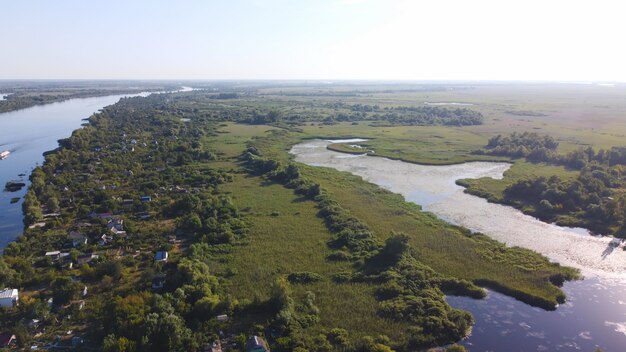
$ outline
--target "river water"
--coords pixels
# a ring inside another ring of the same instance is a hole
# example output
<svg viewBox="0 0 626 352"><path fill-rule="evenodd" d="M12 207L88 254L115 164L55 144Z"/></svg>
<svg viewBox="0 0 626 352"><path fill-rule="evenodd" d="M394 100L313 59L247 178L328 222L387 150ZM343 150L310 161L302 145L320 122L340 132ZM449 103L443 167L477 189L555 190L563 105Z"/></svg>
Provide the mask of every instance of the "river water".
<svg viewBox="0 0 626 352"><path fill-rule="evenodd" d="M291 151L296 161L315 166L329 167L354 174L391 191L403 195L406 200L419 204L424 209L451 223L484 233L508 245L529 248L545 255L553 261L580 269L587 279L580 281L566 283L563 288L569 300L553 312L538 309L496 292L489 292L487 299L477 300L464 297L447 297L451 305L473 312L477 322L469 338L461 342L472 351L593 351L598 346L607 351L626 352L626 251L609 246L610 238L593 237L585 230L568 228L544 223L511 207L490 203L481 198L464 193L463 188L455 184L456 179L486 177L501 178L511 164L505 163L476 162L445 166L418 165L374 156L345 154L327 150L326 146L334 141L312 140L294 146ZM364 140L354 139L340 142L357 143Z"/></svg>

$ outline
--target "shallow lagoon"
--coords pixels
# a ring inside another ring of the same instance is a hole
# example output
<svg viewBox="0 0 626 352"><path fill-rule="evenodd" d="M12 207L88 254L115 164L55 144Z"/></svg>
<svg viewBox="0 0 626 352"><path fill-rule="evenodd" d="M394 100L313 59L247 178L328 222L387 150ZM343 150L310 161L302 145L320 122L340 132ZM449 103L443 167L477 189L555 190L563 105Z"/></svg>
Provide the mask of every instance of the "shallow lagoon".
<svg viewBox="0 0 626 352"><path fill-rule="evenodd" d="M597 345L606 351L623 351L626 345L626 252L619 248L611 251L610 238L593 237L585 230L562 227L542 222L511 207L490 203L481 198L464 193L463 188L455 183L456 179L486 177L501 178L511 164L505 163L476 162L445 166L430 166L413 164L374 156L345 154L328 150L326 146L334 142L359 143L360 139L338 141L312 140L301 143L290 149L296 161L315 166L329 167L354 174L391 191L402 195L409 201L414 202L446 221L484 233L508 245L533 249L562 264L579 268L588 279L567 283L563 286L569 300L552 313L532 307L496 292L491 292L485 300L475 300L463 297L447 297L451 305L471 311L477 320L472 335L462 343L473 351L593 351Z"/></svg>

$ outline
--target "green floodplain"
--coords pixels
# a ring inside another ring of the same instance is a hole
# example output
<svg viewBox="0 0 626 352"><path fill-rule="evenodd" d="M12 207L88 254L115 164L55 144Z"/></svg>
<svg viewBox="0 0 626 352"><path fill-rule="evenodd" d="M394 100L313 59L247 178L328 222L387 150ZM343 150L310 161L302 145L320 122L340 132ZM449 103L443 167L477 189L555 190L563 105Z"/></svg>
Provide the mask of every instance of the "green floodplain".
<svg viewBox="0 0 626 352"><path fill-rule="evenodd" d="M542 216L545 220L588 227L615 236L623 236L624 219L622 146L626 127L622 117L626 111L623 87L565 84L460 84L440 85L322 84L273 83L269 84L222 84L219 89L125 99L90 118L88 126L76 131L30 175L32 184L24 202L25 235L7 247L0 263L0 286L20 288L20 305L0 316L0 330L14 330L20 344L27 347L33 340L48 341L70 330L89 346L101 346L106 351L196 351L218 339L235 349L243 349L248 336L263 335L274 351L401 351L447 346L449 350L463 350L453 344L464 336L474 323L471 314L450 307L443 298L446 293L482 298L485 286L544 309L552 309L565 298L558 285L579 277L578 271L551 263L545 257L524 248L509 248L484 236L449 224L395 195L348 173L296 164L288 153L291 146L309 138L359 137L369 140L359 144L377 155L422 164L451 164L472 160L513 162L503 180L484 179L460 181L471 193ZM30 319L40 319L46 330L38 335L25 323ZM343 152L363 152L338 143L328 147ZM168 252L167 260L155 260L155 252ZM66 256L44 254L54 251L65 252Z"/></svg>

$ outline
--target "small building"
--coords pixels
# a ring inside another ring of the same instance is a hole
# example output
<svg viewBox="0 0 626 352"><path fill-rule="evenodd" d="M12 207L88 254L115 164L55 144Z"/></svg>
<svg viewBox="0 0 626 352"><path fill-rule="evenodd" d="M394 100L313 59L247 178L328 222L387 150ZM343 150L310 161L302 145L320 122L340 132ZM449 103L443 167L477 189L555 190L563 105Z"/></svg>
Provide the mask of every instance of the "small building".
<svg viewBox="0 0 626 352"><path fill-rule="evenodd" d="M79 232L75 231L71 231L68 235L68 240L70 240L72 244L72 247L76 248L82 245L87 244L88 241L87 236Z"/></svg>
<svg viewBox="0 0 626 352"><path fill-rule="evenodd" d="M27 326L30 331L37 331L39 328L41 324L41 321L38 319L31 319L26 322L26 324Z"/></svg>
<svg viewBox="0 0 626 352"><path fill-rule="evenodd" d="M66 335L68 336L57 336L52 344L51 344L49 349L68 350L73 350L78 348L85 342L82 338L78 336Z"/></svg>
<svg viewBox="0 0 626 352"><path fill-rule="evenodd" d="M221 342L219 340L212 343L208 344L205 345L204 352L222 352Z"/></svg>
<svg viewBox="0 0 626 352"><path fill-rule="evenodd" d="M19 294L18 289L12 289L8 288L10 289L5 289L1 291L0 292L0 307L11 308L17 306L19 298Z"/></svg>
<svg viewBox="0 0 626 352"><path fill-rule="evenodd" d="M101 239L98 243L99 245L104 246L109 244L112 243L112 242L114 238L105 234L104 234L100 237Z"/></svg>
<svg viewBox="0 0 626 352"><path fill-rule="evenodd" d="M151 202L152 198L151 200L151 196L141 196L140 200L142 200L140 201L144 203L147 202Z"/></svg>
<svg viewBox="0 0 626 352"><path fill-rule="evenodd" d="M45 253L45 257L49 257L53 259L53 260L57 260L60 259L61 255L61 252L59 251L50 251Z"/></svg>
<svg viewBox="0 0 626 352"><path fill-rule="evenodd" d="M127 231L117 229L117 228L114 227L110 230L113 235L120 237L125 237L127 233L125 232Z"/></svg>
<svg viewBox="0 0 626 352"><path fill-rule="evenodd" d="M78 264L84 264L89 263L94 260L98 258L99 258L99 256L95 254L91 253L87 254L85 254L78 256L77 260Z"/></svg>
<svg viewBox="0 0 626 352"><path fill-rule="evenodd" d="M262 338L258 336L253 336L248 339L248 340L246 344L246 352L269 352L270 350L268 346L266 341Z"/></svg>
<svg viewBox="0 0 626 352"><path fill-rule="evenodd" d="M161 276L157 276L152 279L152 289L156 289L155 290L163 288L166 282L166 276L160 275Z"/></svg>
<svg viewBox="0 0 626 352"><path fill-rule="evenodd" d="M16 343L16 336L12 334L8 333L3 333L1 334L0 335L0 348L9 348L13 347Z"/></svg>
<svg viewBox="0 0 626 352"><path fill-rule="evenodd" d="M87 238L87 236L77 231L76 231L73 230L68 233L68 239L73 240L77 240L81 241Z"/></svg>
<svg viewBox="0 0 626 352"><path fill-rule="evenodd" d="M120 218L113 218L107 222L107 228L110 230L114 228L121 231L124 230L124 225L123 227L124 220Z"/></svg>
<svg viewBox="0 0 626 352"><path fill-rule="evenodd" d="M227 316L229 315L224 314L216 316L216 320L219 322L224 322L228 321L229 317Z"/></svg>
<svg viewBox="0 0 626 352"><path fill-rule="evenodd" d="M166 251L157 251L155 255L155 261L160 262L166 262L168 259L168 252Z"/></svg>

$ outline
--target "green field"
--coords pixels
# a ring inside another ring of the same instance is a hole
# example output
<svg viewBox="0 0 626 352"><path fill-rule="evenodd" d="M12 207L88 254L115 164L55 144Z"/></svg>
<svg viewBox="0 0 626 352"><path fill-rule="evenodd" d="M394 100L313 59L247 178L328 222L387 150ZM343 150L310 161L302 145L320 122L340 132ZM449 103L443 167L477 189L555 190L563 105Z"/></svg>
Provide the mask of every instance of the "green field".
<svg viewBox="0 0 626 352"><path fill-rule="evenodd" d="M396 195L349 173L296 163L288 151L293 145L312 138L365 138L358 148L338 143L329 147L338 151L373 155L423 164L443 165L473 161L505 161L513 164L502 179L458 180L472 193L500 203L505 189L521 179L556 176L565 181L577 179L580 171L557 165L475 153L497 134L526 131L550 134L559 141L558 154L589 145L602 149L620 145L626 129L620 117L626 110L626 102L619 98L624 88L575 85L395 85L285 86L277 88L259 84L222 97L211 91L124 100L91 120L91 125L77 132L32 175L33 185L24 203L27 224L42 220L44 212L56 209L63 215L43 228L28 229L25 236L8 247L1 263L9 273L0 279L21 288L25 304L0 321L3 330L68 289L67 303L78 298L78 285L71 277L80 277L89 288L86 310L70 320L61 304L45 313L63 323L47 325L46 339L71 328L86 335L93 345L131 342L134 351L174 345L176 350L199 350L199 344L212 341L221 329L240 349L242 339L253 334L265 335L274 350L409 350L439 346L458 341L472 324L472 317L445 304L444 294L461 294L477 298L485 295L480 287L493 289L543 309L553 309L566 298L558 285L579 276L575 270L557 265L531 250L506 246L480 234L449 224ZM72 267L43 257L43 253L66 245L68 232L88 220L90 244L72 249L72 256L96 252L102 257L91 265ZM481 124L451 125L445 110L418 109L427 103L458 102L484 116ZM132 235L110 243L96 244L108 222L91 214L114 212L125 219L124 228ZM180 338L160 345L157 321L172 324ZM154 251L169 250L172 256L166 264L153 261ZM149 288L154 278L165 276L168 283L161 291ZM231 316L226 324L214 320L220 313ZM151 202L138 201L145 194L153 195Z"/></svg>

